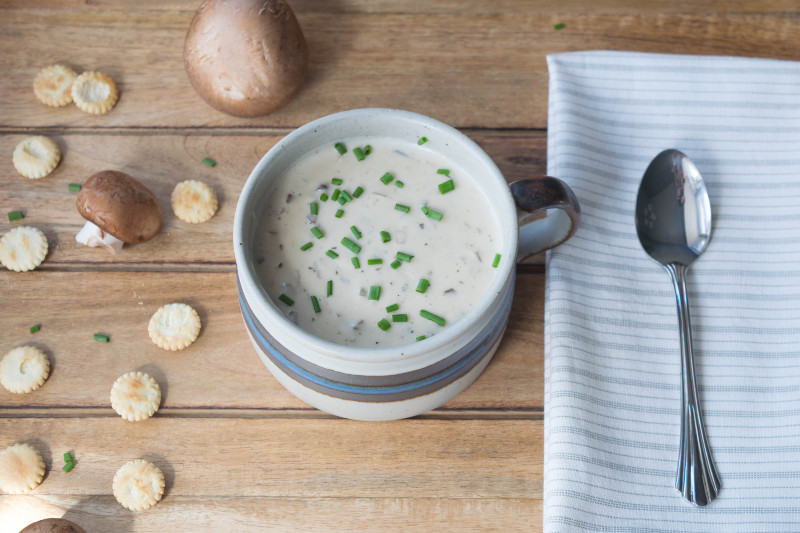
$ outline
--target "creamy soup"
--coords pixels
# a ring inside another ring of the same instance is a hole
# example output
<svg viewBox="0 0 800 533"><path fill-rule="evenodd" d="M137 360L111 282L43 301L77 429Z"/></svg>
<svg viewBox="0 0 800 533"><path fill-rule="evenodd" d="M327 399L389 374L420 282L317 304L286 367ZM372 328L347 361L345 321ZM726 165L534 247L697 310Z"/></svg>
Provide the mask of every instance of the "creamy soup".
<svg viewBox="0 0 800 533"><path fill-rule="evenodd" d="M369 347L399 346L431 337L466 314L481 299L497 270L499 247L497 221L471 177L453 161L447 160L423 145L391 138L347 138L336 146L323 146L291 165L273 186L257 229L254 252L259 278L273 302L299 327L319 337L343 345Z"/></svg>

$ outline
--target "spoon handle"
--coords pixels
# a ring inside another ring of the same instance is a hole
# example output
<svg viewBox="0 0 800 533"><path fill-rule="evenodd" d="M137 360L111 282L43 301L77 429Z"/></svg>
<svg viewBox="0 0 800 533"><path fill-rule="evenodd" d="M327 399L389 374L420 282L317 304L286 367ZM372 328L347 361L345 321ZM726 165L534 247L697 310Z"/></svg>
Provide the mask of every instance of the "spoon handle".
<svg viewBox="0 0 800 533"><path fill-rule="evenodd" d="M681 419L680 442L675 488L680 491L685 499L698 506L704 506L715 499L721 487L720 481L706 440L696 386L692 346L691 323L687 296L686 279L687 265L670 264L665 267L671 277L675 291L680 332L681 354Z"/></svg>

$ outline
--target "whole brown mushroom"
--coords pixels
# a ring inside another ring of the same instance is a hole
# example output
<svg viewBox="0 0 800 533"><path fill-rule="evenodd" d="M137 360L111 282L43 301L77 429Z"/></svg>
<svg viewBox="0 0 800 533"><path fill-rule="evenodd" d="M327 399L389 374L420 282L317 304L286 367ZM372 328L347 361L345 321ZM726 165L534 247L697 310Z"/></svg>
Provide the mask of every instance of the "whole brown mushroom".
<svg viewBox="0 0 800 533"><path fill-rule="evenodd" d="M184 49L184 63L189 80L198 94L212 107L229 114L241 117L254 117L268 114L285 105L300 87L305 77L308 65L308 48L302 31L290 6L283 0L205 0L196 11L185 40Z"/></svg>
<svg viewBox="0 0 800 533"><path fill-rule="evenodd" d="M49 518L38 521L27 526L19 532L21 533L85 533L84 529L71 521L61 518Z"/></svg>
<svg viewBox="0 0 800 533"><path fill-rule="evenodd" d="M142 184L127 174L118 171L106 170L90 176L83 185L77 197L77 210L87 221L76 237L77 242L94 247L103 247L113 254L120 251L124 243L141 243L152 239L158 232L162 223L161 209L155 196Z"/></svg>

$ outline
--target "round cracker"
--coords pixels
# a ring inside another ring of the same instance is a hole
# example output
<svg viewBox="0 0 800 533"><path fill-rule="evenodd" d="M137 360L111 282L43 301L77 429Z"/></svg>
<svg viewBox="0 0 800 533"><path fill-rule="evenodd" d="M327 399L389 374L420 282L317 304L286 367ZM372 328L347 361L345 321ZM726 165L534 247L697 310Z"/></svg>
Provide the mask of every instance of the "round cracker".
<svg viewBox="0 0 800 533"><path fill-rule="evenodd" d="M40 453L33 447L27 444L22 443L13 445L0 452L0 491L9 494L24 494L36 488L41 482L45 473L45 464Z"/></svg>
<svg viewBox="0 0 800 533"><path fill-rule="evenodd" d="M106 113L112 109L118 100L119 94L116 84L110 77L102 73L93 71L87 71L78 76L72 84L71 94L73 101L79 109L87 113L94 114L102 114Z"/></svg>
<svg viewBox="0 0 800 533"><path fill-rule="evenodd" d="M33 85L33 90L37 99L44 104L51 107L62 107L72 102L71 88L74 81L77 77L77 73L67 66L58 64L43 68L35 77Z"/></svg>
<svg viewBox="0 0 800 533"><path fill-rule="evenodd" d="M216 213L218 206L218 199L213 189L205 183L197 180L186 180L177 184L173 190L171 197L171 205L174 213L180 220L191 223L199 223L207 221Z"/></svg>
<svg viewBox="0 0 800 533"><path fill-rule="evenodd" d="M119 468L114 477L112 485L113 493L118 502L126 508L132 511L146 510L156 504L161 498L164 492L165 480L162 471L156 466L149 462L142 459L136 459L129 462Z"/></svg>
<svg viewBox="0 0 800 533"><path fill-rule="evenodd" d="M174 351L183 349L192 344L199 334L201 327L199 315L191 306L181 303L172 303L163 306L156 311L151 318L148 325L148 332L151 339L158 346L166 350Z"/></svg>
<svg viewBox="0 0 800 533"><path fill-rule="evenodd" d="M31 136L20 141L16 146L13 152L12 159L12 163L19 174L30 179L38 179L47 176L57 167L61 157L61 153L56 143L50 138L43 136Z"/></svg>
<svg viewBox="0 0 800 533"><path fill-rule="evenodd" d="M39 266L46 256L48 249L48 241L43 232L37 228L30 226L19 226L10 230L0 238L0 263L10 270L21 272L32 270Z"/></svg>
<svg viewBox="0 0 800 533"><path fill-rule="evenodd" d="M110 399L113 409L123 418L130 421L140 421L151 417L158 410L161 400L161 393L159 385L152 377L145 373L137 371L124 374L117 379L111 388Z"/></svg>
<svg viewBox="0 0 800 533"><path fill-rule="evenodd" d="M19 394L28 393L41 387L49 376L50 366L49 360L43 352L34 346L20 346L9 351L0 362L0 384L11 393Z"/></svg>

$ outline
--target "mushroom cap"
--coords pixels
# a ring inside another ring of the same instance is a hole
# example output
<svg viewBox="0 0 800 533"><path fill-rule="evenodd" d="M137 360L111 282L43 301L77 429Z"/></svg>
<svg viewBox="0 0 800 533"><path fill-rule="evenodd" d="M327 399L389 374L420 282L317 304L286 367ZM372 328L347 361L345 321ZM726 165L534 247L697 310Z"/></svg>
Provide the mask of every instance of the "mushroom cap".
<svg viewBox="0 0 800 533"><path fill-rule="evenodd" d="M85 533L84 529L71 521L61 518L48 518L30 524L20 531L20 533Z"/></svg>
<svg viewBox="0 0 800 533"><path fill-rule="evenodd" d="M205 0L196 11L184 42L184 64L189 80L198 94L212 107L229 114L241 117L254 117L269 114L286 104L303 83L308 66L308 47L301 29L290 6L283 0Z"/></svg>
<svg viewBox="0 0 800 533"><path fill-rule="evenodd" d="M161 208L155 196L144 185L125 173L112 170L104 170L89 177L83 185L77 197L77 208L82 217L92 222L105 232L124 242L133 244L148 241L158 233L162 222Z"/></svg>

